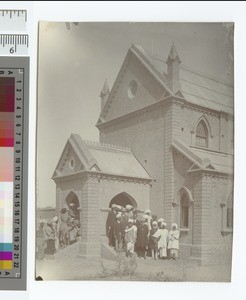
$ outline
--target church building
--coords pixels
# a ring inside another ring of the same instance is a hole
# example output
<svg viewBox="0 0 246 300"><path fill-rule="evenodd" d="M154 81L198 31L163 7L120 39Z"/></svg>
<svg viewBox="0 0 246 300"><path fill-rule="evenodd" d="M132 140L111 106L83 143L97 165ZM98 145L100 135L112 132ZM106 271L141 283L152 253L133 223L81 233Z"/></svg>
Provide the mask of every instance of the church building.
<svg viewBox="0 0 246 300"><path fill-rule="evenodd" d="M166 60L151 55L139 46L132 45L129 49L111 91L106 80L101 93L101 111L96 126L100 133L100 143L87 141L77 134L71 134L65 146L52 178L56 185L56 213L71 202L80 210L81 234L78 253L83 258L98 257L108 252L105 225L108 211L113 203L123 205L130 204L140 210L150 209L152 213L164 218L169 229L173 222L178 224L180 232L180 257L201 264L217 264L231 262L233 215L233 141L234 85L183 65L174 44Z"/></svg>

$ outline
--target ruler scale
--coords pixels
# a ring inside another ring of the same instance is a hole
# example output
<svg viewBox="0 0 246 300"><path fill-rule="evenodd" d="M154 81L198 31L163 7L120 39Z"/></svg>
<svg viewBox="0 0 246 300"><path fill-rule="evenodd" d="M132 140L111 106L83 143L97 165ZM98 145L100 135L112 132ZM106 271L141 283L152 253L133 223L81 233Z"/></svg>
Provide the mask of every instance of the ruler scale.
<svg viewBox="0 0 246 300"><path fill-rule="evenodd" d="M29 57L23 56L28 54L29 36L24 33L19 33L15 34L20 28L25 29L27 17L27 12L24 10L0 10L0 290L22 290L26 289L26 280L27 238L26 234L27 230L27 198L28 134L28 106L29 84ZM3 31L4 26L8 29Z"/></svg>
<svg viewBox="0 0 246 300"><path fill-rule="evenodd" d="M25 10L0 10L0 27L1 31L7 32L20 31L24 31L26 30L27 16L27 11Z"/></svg>
<svg viewBox="0 0 246 300"><path fill-rule="evenodd" d="M17 48L18 50L18 55L23 55L28 53L29 42L29 38L27 34L0 34L0 42L1 54L4 55L12 55L17 53Z"/></svg>

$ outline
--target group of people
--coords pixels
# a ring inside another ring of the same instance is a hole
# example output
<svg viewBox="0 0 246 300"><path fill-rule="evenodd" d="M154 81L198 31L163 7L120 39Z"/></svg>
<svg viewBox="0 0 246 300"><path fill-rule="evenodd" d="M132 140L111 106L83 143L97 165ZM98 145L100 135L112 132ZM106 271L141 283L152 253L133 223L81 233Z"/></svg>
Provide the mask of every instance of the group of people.
<svg viewBox="0 0 246 300"><path fill-rule="evenodd" d="M164 259L168 258L177 261L179 248L179 238L180 232L176 223L172 224L170 231L168 231L166 222L165 222L164 218L159 218L155 215L151 215L151 211L148 209L143 212L133 209L133 206L127 205L123 207L112 203L111 209L108 214L106 225L106 231L109 241L109 245L117 251L125 251L127 256L132 256L135 251L138 257L143 257L146 259L148 252L153 259Z"/></svg>
<svg viewBox="0 0 246 300"><path fill-rule="evenodd" d="M151 255L153 259L165 259L167 258L175 260L178 258L179 244L179 238L180 232L176 223L172 224L170 231L168 231L166 222L163 217L158 219L156 215L151 215L151 211L148 209L144 212L134 209L130 204L123 207L112 203L111 209L108 214L106 225L106 231L110 246L114 248L117 252L125 251L127 256L132 256L135 251L138 257L147 257L147 255ZM62 208L60 212L59 217L55 216L51 219L46 221L42 220L39 223L37 233L37 258L40 259L44 258L45 254L53 255L59 248L63 248L77 241L80 234L80 218L78 208L71 202L68 208Z"/></svg>
<svg viewBox="0 0 246 300"><path fill-rule="evenodd" d="M37 259L44 259L45 254L52 255L60 248L64 248L67 245L74 243L77 239L79 235L80 222L79 211L74 203L70 203L68 208L62 208L60 212L59 217L55 216L49 220L40 220L37 230Z"/></svg>

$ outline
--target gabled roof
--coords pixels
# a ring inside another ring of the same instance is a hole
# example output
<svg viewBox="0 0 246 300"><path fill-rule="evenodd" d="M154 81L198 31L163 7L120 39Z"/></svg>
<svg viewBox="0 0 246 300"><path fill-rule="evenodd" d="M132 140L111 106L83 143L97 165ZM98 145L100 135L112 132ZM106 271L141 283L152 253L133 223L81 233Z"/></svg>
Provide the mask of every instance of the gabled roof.
<svg viewBox="0 0 246 300"><path fill-rule="evenodd" d="M174 94L172 92L169 88L164 74L160 73L159 71L152 62L148 55L142 47L133 44L129 49L127 53L126 57L120 70L112 88L110 92L107 100L100 115L99 119L104 120L106 116L113 99L116 92L116 88L119 82L121 81L120 78L122 70L124 69L127 63L127 61L130 56L130 55L134 55L136 59L140 61L141 63L148 71L158 83L162 86L165 91L165 96L169 96Z"/></svg>
<svg viewBox="0 0 246 300"><path fill-rule="evenodd" d="M234 89L232 83L226 82L211 75L205 74L192 68L188 67L181 63L180 66L180 91L184 99L191 103L215 110L233 114L234 96ZM148 62L147 66L152 69L152 70L160 80L162 80L166 87L167 86L166 63L164 58L152 55L139 46L134 46L133 44L132 49L136 49L141 55L142 59ZM177 50L172 48L170 52L173 58L177 55ZM173 93L169 89L171 96Z"/></svg>
<svg viewBox="0 0 246 300"><path fill-rule="evenodd" d="M151 180L150 176L134 155L131 150L126 148L94 142L82 140L79 134L72 134L68 140L64 150L65 150L68 144L71 146L80 160L84 167L83 170L78 171L77 173L88 171L93 171L106 174L118 176L133 177L139 179L146 179ZM62 177L64 175L57 173L56 170L52 178ZM63 158L63 154L60 159L56 169L57 169Z"/></svg>
<svg viewBox="0 0 246 300"><path fill-rule="evenodd" d="M160 72L160 71L153 62L153 61L146 51L140 46L134 45L132 45L132 47L130 49L140 60L153 75L162 85L168 93L169 95L173 95L173 94L172 90L168 87L166 78L164 72Z"/></svg>
<svg viewBox="0 0 246 300"><path fill-rule="evenodd" d="M193 164L189 171L204 170L217 172L230 175L233 174L233 155L226 154L204 149L192 147L187 145L182 142L173 139L172 146L175 149L183 155L193 163Z"/></svg>
<svg viewBox="0 0 246 300"><path fill-rule="evenodd" d="M194 153L200 157L202 159L207 159L211 162L210 163L208 166L211 170L213 167L213 169L223 173L232 174L233 172L233 155L232 155L221 153L210 151L204 150L206 149L193 148Z"/></svg>
<svg viewBox="0 0 246 300"><path fill-rule="evenodd" d="M180 68L180 90L184 98L188 101L192 103L196 104L219 111L221 110L227 113L233 114L233 96L234 91L233 86L211 76L206 75L187 67L182 65Z"/></svg>

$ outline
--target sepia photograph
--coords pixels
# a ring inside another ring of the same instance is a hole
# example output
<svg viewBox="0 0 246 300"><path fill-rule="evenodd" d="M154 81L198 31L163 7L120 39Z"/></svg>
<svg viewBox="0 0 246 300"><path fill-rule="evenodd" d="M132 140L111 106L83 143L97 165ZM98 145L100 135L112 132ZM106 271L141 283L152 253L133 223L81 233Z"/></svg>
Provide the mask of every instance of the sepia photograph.
<svg viewBox="0 0 246 300"><path fill-rule="evenodd" d="M233 210L234 180L234 23L98 22L78 22L39 22L38 42L36 168L36 280L71 280L193 282L231 282L231 277L234 214Z"/></svg>

